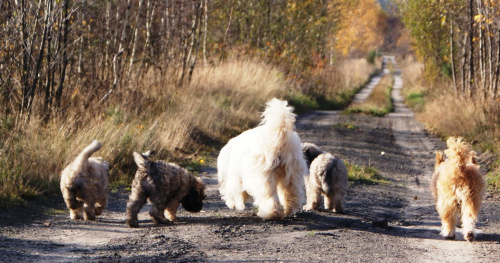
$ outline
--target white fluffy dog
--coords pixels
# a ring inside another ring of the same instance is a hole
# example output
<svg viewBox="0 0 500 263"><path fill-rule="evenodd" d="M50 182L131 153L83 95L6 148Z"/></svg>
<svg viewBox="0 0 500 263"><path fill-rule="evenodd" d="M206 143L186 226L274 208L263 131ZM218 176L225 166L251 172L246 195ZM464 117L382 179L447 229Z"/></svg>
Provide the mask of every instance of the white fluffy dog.
<svg viewBox="0 0 500 263"><path fill-rule="evenodd" d="M89 157L102 147L99 141L94 140L91 144L86 147L76 158L73 162L68 165L62 172L60 186L65 202L70 212L70 219L79 219L94 220L96 215L101 215L103 210L107 204L108 194L108 179L109 163L98 157Z"/></svg>
<svg viewBox="0 0 500 263"><path fill-rule="evenodd" d="M300 209L304 201L304 182L303 175L307 173L307 166L302 154L300 138L295 131L295 115L291 106L287 106L287 102L276 99L272 99L268 102L265 110L262 114L263 118L259 126L247 131L232 139L224 146L219 155L217 164L218 172L219 188L222 198L230 209L244 210L246 202L252 197L254 206L258 207L258 216L264 219L278 219L292 214Z"/></svg>

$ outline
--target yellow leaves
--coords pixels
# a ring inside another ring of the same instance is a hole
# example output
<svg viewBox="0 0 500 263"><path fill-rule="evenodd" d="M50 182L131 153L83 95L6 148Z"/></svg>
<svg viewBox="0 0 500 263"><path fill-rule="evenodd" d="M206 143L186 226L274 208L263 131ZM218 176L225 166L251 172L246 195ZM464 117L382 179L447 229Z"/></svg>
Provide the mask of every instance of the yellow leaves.
<svg viewBox="0 0 500 263"><path fill-rule="evenodd" d="M447 16L445 15L444 14L441 18L441 24L443 27L446 23L446 20Z"/></svg>
<svg viewBox="0 0 500 263"><path fill-rule="evenodd" d="M73 101L75 99L79 92L79 90L80 89L76 88L71 96L71 101Z"/></svg>
<svg viewBox="0 0 500 263"><path fill-rule="evenodd" d="M365 53L381 44L383 40L383 32L386 26L387 26L384 13L377 2L373 0L359 0L361 1L351 3L343 9L340 28L336 36L335 41L336 48L345 56L358 52Z"/></svg>
<svg viewBox="0 0 500 263"><path fill-rule="evenodd" d="M139 124L138 126L137 124L136 130L136 134L139 135L141 134L144 129L145 126L141 124Z"/></svg>
<svg viewBox="0 0 500 263"><path fill-rule="evenodd" d="M474 16L474 20L476 23L483 22L481 23L491 24L493 23L493 19L489 17L487 17L482 14L479 14Z"/></svg>

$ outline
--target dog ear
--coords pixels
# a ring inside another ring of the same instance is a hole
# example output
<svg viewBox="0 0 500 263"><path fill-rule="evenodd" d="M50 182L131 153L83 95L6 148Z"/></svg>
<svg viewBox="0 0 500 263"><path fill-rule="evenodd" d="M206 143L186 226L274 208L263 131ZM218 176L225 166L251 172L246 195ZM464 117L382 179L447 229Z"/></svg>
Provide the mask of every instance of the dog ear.
<svg viewBox="0 0 500 263"><path fill-rule="evenodd" d="M136 152L134 152L133 155L134 160L138 167L146 167L146 166L149 161L148 157L140 153Z"/></svg>
<svg viewBox="0 0 500 263"><path fill-rule="evenodd" d="M475 151L470 151L469 154L470 162L475 165L478 165L477 154Z"/></svg>
<svg viewBox="0 0 500 263"><path fill-rule="evenodd" d="M436 165L440 164L440 163L444 162L444 158L443 153L442 151L436 151Z"/></svg>
<svg viewBox="0 0 500 263"><path fill-rule="evenodd" d="M157 153L153 150L149 150L149 151L142 153L143 156L148 158L154 155L155 154Z"/></svg>
<svg viewBox="0 0 500 263"><path fill-rule="evenodd" d="M310 166L313 160L321 154L322 152L316 145L309 143L303 143L302 146L302 150L305 158L308 164L308 166Z"/></svg>

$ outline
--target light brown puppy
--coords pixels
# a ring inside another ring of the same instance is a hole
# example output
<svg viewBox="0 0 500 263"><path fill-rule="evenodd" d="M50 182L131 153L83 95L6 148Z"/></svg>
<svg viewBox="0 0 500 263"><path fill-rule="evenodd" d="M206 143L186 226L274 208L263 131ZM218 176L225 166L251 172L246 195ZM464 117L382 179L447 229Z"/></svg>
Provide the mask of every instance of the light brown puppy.
<svg viewBox="0 0 500 263"><path fill-rule="evenodd" d="M315 144L303 142L302 145L303 152L309 166L309 175L305 177L306 192L307 198L307 203L304 207L304 210L318 210L321 196L322 194L324 197L324 209L333 210L338 213L344 213L345 211L344 205L346 192L347 192L347 180L348 174L347 169L341 160L329 153L323 151Z"/></svg>
<svg viewBox="0 0 500 263"><path fill-rule="evenodd" d="M436 201L436 207L442 222L442 226L441 235L448 239L455 239L455 226L459 217L462 221L464 239L470 242L474 241L475 237L474 229L481 206L485 188L485 184L477 164L475 153L471 150L471 146L463 142L461 138L450 137L447 141L448 148L444 152L448 158L445 160L442 152L437 152L436 156L435 171L432 179L431 188L434 197Z"/></svg>
<svg viewBox="0 0 500 263"><path fill-rule="evenodd" d="M190 174L184 169L174 164L159 161L153 162L149 160L150 152L143 154L134 151L133 156L138 168L132 185L132 189L127 206L127 218L126 222L129 227L138 227L138 213L148 198L153 205L149 213L155 223L160 224L165 224L171 221L179 221L176 217L176 212L180 203L188 212L199 212L202 207L202 201L206 197L204 193L205 186L201 179Z"/></svg>
<svg viewBox="0 0 500 263"><path fill-rule="evenodd" d="M61 173L60 187L66 204L70 212L70 219L78 219L95 220L95 215L101 215L107 204L108 194L108 181L109 163L98 157L90 157L90 155L100 149L101 145L99 141L93 141L90 145L85 148L76 158L73 162L68 165Z"/></svg>

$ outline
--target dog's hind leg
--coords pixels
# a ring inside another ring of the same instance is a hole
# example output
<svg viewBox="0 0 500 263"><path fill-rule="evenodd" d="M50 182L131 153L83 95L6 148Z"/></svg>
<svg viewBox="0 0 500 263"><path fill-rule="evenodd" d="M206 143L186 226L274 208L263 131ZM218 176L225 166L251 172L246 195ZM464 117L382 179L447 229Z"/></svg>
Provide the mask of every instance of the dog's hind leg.
<svg viewBox="0 0 500 263"><path fill-rule="evenodd" d="M477 215L479 211L476 204L471 200L463 200L462 203L462 207L461 211L462 215L462 219L463 231L464 239L468 241L469 242L473 242L475 238L475 234L474 232L475 228L475 224L477 220Z"/></svg>
<svg viewBox="0 0 500 263"><path fill-rule="evenodd" d="M457 216L458 208L456 203L452 203L446 202L445 198L439 198L437 205L437 209L441 219L442 225L441 235L447 239L455 239L455 227Z"/></svg>
<svg viewBox="0 0 500 263"><path fill-rule="evenodd" d="M146 203L147 198L147 194L143 191L142 187L134 187L127 203L126 209L127 217L126 222L129 227L137 227L139 226L138 221L138 214L143 205Z"/></svg>
<svg viewBox="0 0 500 263"><path fill-rule="evenodd" d="M325 196L325 209L332 210L333 210L337 213L343 213L345 212L344 207L344 195L343 191L335 191L335 193Z"/></svg>
<svg viewBox="0 0 500 263"><path fill-rule="evenodd" d="M79 219L83 219L84 218L83 213L83 203L84 202L77 200L75 191L66 188L63 190L63 194L64 200L67 206L70 211L70 218L73 220Z"/></svg>
<svg viewBox="0 0 500 263"><path fill-rule="evenodd" d="M258 211L257 216L258 216L264 219L280 219L284 217L284 211L283 207L280 203L280 199L278 195L277 188L277 184L274 177L272 178L273 175L266 178L270 178L267 183L262 184L255 196L255 203L258 207Z"/></svg>
<svg viewBox="0 0 500 263"><path fill-rule="evenodd" d="M243 211L245 208L245 202L247 198L248 194L243 190L241 185L241 181L238 176L234 175L226 178L224 199L227 206L231 209L236 209L239 211Z"/></svg>
<svg viewBox="0 0 500 263"><path fill-rule="evenodd" d="M302 208L305 210L316 210L318 207L319 201L321 197L321 191L314 175L310 175L306 177L306 196L307 200L306 205ZM325 201L326 203L326 198Z"/></svg>

